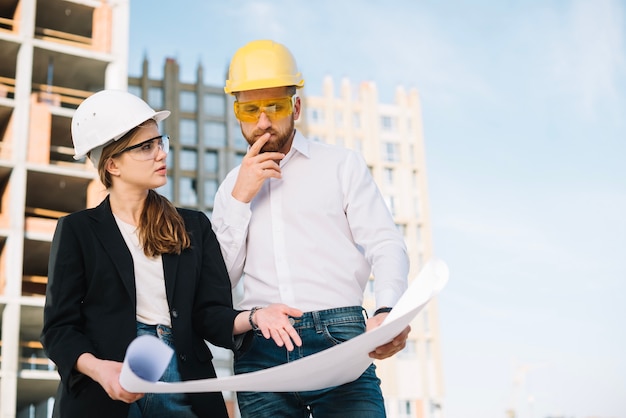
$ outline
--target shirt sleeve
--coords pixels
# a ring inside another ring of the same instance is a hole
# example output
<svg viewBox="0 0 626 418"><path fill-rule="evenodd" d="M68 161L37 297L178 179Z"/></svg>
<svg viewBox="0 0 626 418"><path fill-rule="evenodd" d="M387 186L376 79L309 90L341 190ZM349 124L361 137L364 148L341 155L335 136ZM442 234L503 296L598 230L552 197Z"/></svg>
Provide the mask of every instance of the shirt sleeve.
<svg viewBox="0 0 626 418"><path fill-rule="evenodd" d="M374 289L377 307L386 306L392 307L397 302L408 286L409 259L404 238L396 226L391 214L363 158L357 152L350 152L347 158L343 175L344 207L355 243L363 253L371 266L374 279Z"/></svg>
<svg viewBox="0 0 626 418"><path fill-rule="evenodd" d="M211 221L213 230L216 235L219 242L226 267L233 287L235 287L241 278L246 257L246 242L251 213L250 204L241 202L232 197L233 176L228 176L219 188L216 194Z"/></svg>

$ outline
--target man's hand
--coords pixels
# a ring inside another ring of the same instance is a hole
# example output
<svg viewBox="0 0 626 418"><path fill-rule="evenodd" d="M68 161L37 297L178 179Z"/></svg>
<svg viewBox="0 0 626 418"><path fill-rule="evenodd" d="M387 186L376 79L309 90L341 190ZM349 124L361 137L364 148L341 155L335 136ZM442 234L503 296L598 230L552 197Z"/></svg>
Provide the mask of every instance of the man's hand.
<svg viewBox="0 0 626 418"><path fill-rule="evenodd" d="M283 304L272 304L255 312L253 320L266 339L272 338L279 347L285 346L288 351L293 351L294 345L301 346L302 342L300 336L294 328L290 320L289 316L294 317L301 317L304 313L299 310Z"/></svg>
<svg viewBox="0 0 626 418"><path fill-rule="evenodd" d="M378 347L373 351L369 353L369 357L380 360L393 356L398 352L404 349L411 327L407 326L404 330L391 341L384 345ZM382 313L368 319L366 329L369 330L373 329L379 326L388 314L389 313Z"/></svg>
<svg viewBox="0 0 626 418"><path fill-rule="evenodd" d="M265 133L250 147L247 153L243 158L236 182L233 188L232 195L235 199L245 203L250 202L258 192L267 178L281 178L281 171L278 163L285 155L279 152L270 152L260 153L261 149L272 135L269 133Z"/></svg>

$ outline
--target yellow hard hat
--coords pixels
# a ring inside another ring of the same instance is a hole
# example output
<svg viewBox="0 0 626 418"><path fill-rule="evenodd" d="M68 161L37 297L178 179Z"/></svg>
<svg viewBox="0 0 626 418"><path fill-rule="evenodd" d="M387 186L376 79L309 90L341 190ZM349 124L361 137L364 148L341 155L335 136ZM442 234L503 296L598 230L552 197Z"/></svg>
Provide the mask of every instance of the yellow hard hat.
<svg viewBox="0 0 626 418"><path fill-rule="evenodd" d="M293 56L284 45L270 40L256 40L245 45L235 52L230 64L228 79L224 88L225 93L231 94L242 91L287 86L295 86L299 88L304 87L304 81Z"/></svg>

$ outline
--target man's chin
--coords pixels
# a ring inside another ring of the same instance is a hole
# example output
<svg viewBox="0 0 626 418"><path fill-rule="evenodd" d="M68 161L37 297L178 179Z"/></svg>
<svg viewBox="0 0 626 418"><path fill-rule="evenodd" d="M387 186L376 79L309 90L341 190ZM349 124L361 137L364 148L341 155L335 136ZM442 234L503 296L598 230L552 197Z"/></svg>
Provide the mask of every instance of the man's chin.
<svg viewBox="0 0 626 418"><path fill-rule="evenodd" d="M268 142L261 148L260 153L271 152L278 152L280 147L280 144L273 142Z"/></svg>
<svg viewBox="0 0 626 418"><path fill-rule="evenodd" d="M278 152L278 149L275 144L270 144L268 147L268 143L261 148L260 153L273 152Z"/></svg>

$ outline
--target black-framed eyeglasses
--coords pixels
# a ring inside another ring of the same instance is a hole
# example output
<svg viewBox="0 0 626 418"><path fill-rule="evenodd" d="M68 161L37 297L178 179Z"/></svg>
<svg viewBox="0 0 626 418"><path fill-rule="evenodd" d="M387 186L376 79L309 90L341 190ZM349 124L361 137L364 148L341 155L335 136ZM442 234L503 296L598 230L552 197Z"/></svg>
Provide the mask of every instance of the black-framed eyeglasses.
<svg viewBox="0 0 626 418"><path fill-rule="evenodd" d="M165 151L166 155L169 151L169 135L160 135L142 142L125 148L118 152L113 156L118 156L127 151L131 157L136 160L143 161L153 159L158 155L159 150Z"/></svg>

